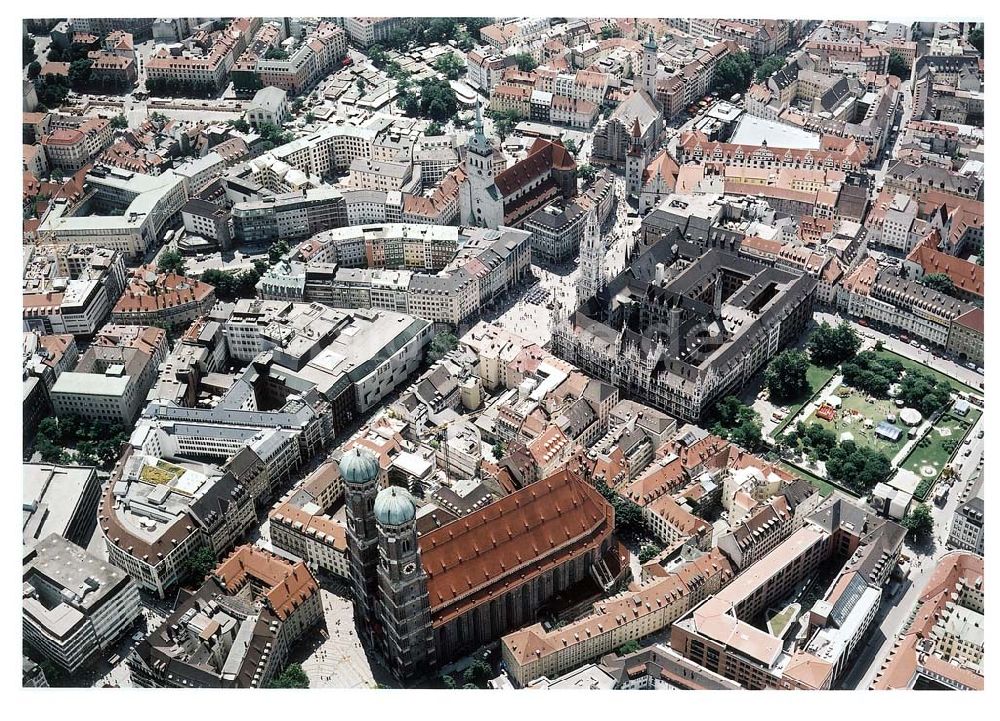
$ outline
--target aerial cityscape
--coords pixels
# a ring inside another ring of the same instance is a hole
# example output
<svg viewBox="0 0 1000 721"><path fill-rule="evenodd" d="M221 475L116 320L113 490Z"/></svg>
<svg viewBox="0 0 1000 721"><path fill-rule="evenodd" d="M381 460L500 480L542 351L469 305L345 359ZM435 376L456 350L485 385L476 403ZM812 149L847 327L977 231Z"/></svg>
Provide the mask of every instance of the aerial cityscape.
<svg viewBox="0 0 1000 721"><path fill-rule="evenodd" d="M339 17L43 18L22 20L23 153L22 687L95 688L831 690L984 690L984 22L926 20L517 17Z"/></svg>

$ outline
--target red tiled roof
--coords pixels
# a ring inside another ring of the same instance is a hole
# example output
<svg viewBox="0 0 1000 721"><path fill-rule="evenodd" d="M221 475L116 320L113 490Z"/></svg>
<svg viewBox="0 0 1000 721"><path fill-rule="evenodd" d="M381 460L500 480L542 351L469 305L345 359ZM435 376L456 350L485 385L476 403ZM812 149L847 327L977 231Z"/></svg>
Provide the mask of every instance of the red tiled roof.
<svg viewBox="0 0 1000 721"><path fill-rule="evenodd" d="M419 543L434 624L439 627L482 602L511 590L579 555L599 546L613 531L613 509L598 491L565 468L545 479L538 481L467 516L446 524L420 537Z"/></svg>

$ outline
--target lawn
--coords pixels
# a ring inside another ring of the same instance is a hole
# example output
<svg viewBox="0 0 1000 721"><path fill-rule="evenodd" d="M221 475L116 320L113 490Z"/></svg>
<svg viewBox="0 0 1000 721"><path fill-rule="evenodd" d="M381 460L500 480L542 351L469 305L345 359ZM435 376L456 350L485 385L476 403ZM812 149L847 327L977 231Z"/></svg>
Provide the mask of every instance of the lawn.
<svg viewBox="0 0 1000 721"><path fill-rule="evenodd" d="M983 391L969 386L919 362L912 360L890 350L883 349L875 352L878 357L891 358L898 360L903 365L906 370L917 370L933 377L937 380L943 380L948 382L951 386L953 390L981 395Z"/></svg>
<svg viewBox="0 0 1000 721"><path fill-rule="evenodd" d="M788 404L789 414L771 433L771 437L778 438L787 426L801 409L812 397L822 387L835 375L835 369L827 368L809 363L806 376L809 386L809 392L803 396L799 402Z"/></svg>
<svg viewBox="0 0 1000 721"><path fill-rule="evenodd" d="M897 420L896 424L903 432L897 441L891 442L875 435L874 428L864 428L863 418L870 418L875 424L886 419L889 414L897 414L900 409L895 407L892 401L887 399L869 402L863 394L849 386L841 385L836 392L839 397L844 390L849 392L841 397L842 405L833 421L826 421L816 416L815 412L803 422L807 425L817 423L826 429L835 432L839 443L841 432L851 432L857 444L881 452L891 460L907 442L907 427ZM860 417L848 414L852 410L860 413Z"/></svg>
<svg viewBox="0 0 1000 721"><path fill-rule="evenodd" d="M948 413L944 415L919 444L916 445L901 465L901 468L911 471L923 479L933 482L939 475L955 451L960 448L965 436L981 415L979 409L970 409L969 414L963 419ZM945 446L948 440L954 442L953 446Z"/></svg>

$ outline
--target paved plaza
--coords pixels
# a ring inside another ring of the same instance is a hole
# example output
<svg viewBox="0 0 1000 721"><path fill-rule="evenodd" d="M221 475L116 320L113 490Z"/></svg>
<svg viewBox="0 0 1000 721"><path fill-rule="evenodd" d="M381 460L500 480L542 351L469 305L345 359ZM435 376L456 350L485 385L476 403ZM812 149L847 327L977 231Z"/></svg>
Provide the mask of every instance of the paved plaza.
<svg viewBox="0 0 1000 721"><path fill-rule="evenodd" d="M380 668L373 669L373 663L362 646L353 620L353 604L341 583L324 581L320 587L324 613L324 623L318 626L303 637L297 653L293 653L290 662L299 662L309 678L311 688L376 688L380 685L389 685L388 674Z"/></svg>

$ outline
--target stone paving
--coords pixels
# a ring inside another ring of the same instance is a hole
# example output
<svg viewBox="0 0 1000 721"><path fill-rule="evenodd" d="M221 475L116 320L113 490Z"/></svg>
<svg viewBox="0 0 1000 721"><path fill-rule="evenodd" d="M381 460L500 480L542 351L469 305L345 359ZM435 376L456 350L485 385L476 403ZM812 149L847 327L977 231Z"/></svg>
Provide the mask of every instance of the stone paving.
<svg viewBox="0 0 1000 721"><path fill-rule="evenodd" d="M311 688L377 688L380 682L385 684L384 673L379 669L373 670L372 665L361 644L353 618L353 602L348 598L321 586L321 595L324 611L325 623L309 633L315 637L303 639L307 656L299 662L309 678ZM302 655L292 654L297 659ZM377 672L380 680L375 678Z"/></svg>

